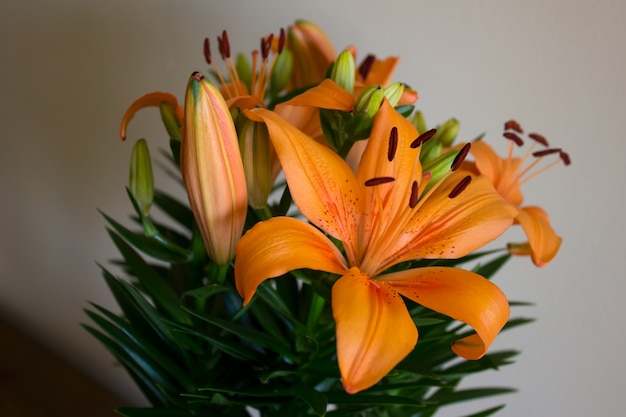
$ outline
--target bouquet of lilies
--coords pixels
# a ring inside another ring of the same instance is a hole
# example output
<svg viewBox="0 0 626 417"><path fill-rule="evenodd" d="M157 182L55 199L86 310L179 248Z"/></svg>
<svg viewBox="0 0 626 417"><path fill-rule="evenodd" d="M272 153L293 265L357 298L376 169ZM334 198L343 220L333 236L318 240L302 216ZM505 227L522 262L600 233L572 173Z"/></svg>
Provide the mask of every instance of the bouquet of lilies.
<svg viewBox="0 0 626 417"><path fill-rule="evenodd" d="M188 202L154 189L150 154L145 139L137 140L132 151L128 196L134 208L135 231L104 214L112 240L120 252L120 278L103 267L103 275L122 312L121 316L95 304L86 313L95 324L84 327L107 347L137 383L153 407L117 409L126 417L250 416L431 416L445 404L511 392L507 387L460 389L459 382L468 375L509 364L518 351L488 351L500 331L531 321L525 318L510 318L510 301L489 278L513 255L527 255L539 267L553 260L561 243L542 208L522 205L521 185L555 163L569 164L569 156L559 148L550 148L542 135L525 133L515 120L504 123L504 136L510 143L509 154L502 158L481 137L456 145L460 123L453 118L430 130L415 105L417 93L406 84L391 81L398 57L380 59L368 54L357 66L357 50L352 46L337 54L323 31L311 22L299 21L283 31L262 38L259 51L232 57L227 32L216 39L221 62L216 62L207 38L203 50L210 67L207 76L195 71L189 79L182 106L173 94L157 92L145 95L132 104L122 120L121 137L125 140L128 123L139 109L157 106L169 137L171 169L167 171L184 186ZM520 225L528 242L505 244L500 250L483 248L514 225ZM521 158L512 154L528 138L531 144ZM470 415L487 417L503 407L499 405Z"/></svg>

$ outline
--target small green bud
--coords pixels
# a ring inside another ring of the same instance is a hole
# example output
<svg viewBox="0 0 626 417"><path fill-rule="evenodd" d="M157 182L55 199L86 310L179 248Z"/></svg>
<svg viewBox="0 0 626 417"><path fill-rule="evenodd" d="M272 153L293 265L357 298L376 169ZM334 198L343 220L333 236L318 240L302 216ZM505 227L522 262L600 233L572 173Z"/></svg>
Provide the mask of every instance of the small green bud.
<svg viewBox="0 0 626 417"><path fill-rule="evenodd" d="M251 78L252 79L251 73L251 69L250 64L247 57L243 53L239 53L236 58L236 62L235 67L240 80L250 89Z"/></svg>
<svg viewBox="0 0 626 417"><path fill-rule="evenodd" d="M420 134L425 132L428 130L426 122L422 112L418 110L414 115L411 121L412 121L413 124L417 129Z"/></svg>
<svg viewBox="0 0 626 417"><path fill-rule="evenodd" d="M340 86L350 93L353 93L354 89L355 75L355 65L354 58L351 52L345 49L337 58L332 70L331 79Z"/></svg>
<svg viewBox="0 0 626 417"><path fill-rule="evenodd" d="M437 128L437 134L433 139L441 143L443 147L450 147L454 142L458 134L460 126L460 122L452 117L445 122Z"/></svg>
<svg viewBox="0 0 626 417"><path fill-rule="evenodd" d="M129 190L136 202L139 209L144 216L148 215L153 199L154 191L151 161L146 139L139 139L134 146L131 155L129 182Z"/></svg>
<svg viewBox="0 0 626 417"><path fill-rule="evenodd" d="M447 152L430 161L429 163L423 165L423 172L430 172L431 176L429 183L426 189L427 190L440 179L449 172L456 157L460 150L456 149Z"/></svg>
<svg viewBox="0 0 626 417"><path fill-rule="evenodd" d="M266 207L268 198L273 186L273 163L272 163L274 152L271 146L268 130L264 123L255 122L243 117L238 120L237 131L239 138L239 145L244 171L248 197L248 204L255 209L261 209Z"/></svg>
<svg viewBox="0 0 626 417"><path fill-rule="evenodd" d="M161 117L165 127L171 139L180 142L182 138L181 129L181 121L179 121L174 108L169 102L163 102L159 105Z"/></svg>
<svg viewBox="0 0 626 417"><path fill-rule="evenodd" d="M290 50L284 49L276 58L273 69L270 76L270 89L275 95L286 88L291 78L291 74L293 69L293 56Z"/></svg>
<svg viewBox="0 0 626 417"><path fill-rule="evenodd" d="M384 94L388 100L390 104L394 107L397 105L401 98L405 88L405 85L399 82L394 82L386 88L385 87Z"/></svg>
<svg viewBox="0 0 626 417"><path fill-rule="evenodd" d="M370 117L374 117L380 108L382 102L385 95L384 91L382 87L378 85L369 85L363 89L356 101L355 106L355 113L366 112Z"/></svg>

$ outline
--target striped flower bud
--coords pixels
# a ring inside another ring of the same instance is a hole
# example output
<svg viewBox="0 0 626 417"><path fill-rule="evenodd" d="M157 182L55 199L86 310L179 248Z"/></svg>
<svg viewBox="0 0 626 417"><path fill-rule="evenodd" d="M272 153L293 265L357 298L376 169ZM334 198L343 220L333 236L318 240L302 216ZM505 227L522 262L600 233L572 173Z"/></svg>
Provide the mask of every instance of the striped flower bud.
<svg viewBox="0 0 626 417"><path fill-rule="evenodd" d="M240 237L243 229L247 210L247 195L245 177L235 127L227 105L218 89L209 82L199 73L193 73L188 84L185 100L184 132L181 147L181 170L191 207L203 238L205 246L210 258L218 265L227 265L234 258L236 244Z"/></svg>

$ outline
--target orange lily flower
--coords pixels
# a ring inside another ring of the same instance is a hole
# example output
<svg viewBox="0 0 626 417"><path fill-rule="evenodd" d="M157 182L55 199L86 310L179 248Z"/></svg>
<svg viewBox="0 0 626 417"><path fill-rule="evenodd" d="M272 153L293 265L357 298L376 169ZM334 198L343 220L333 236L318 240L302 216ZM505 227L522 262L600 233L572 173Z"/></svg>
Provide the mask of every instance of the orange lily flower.
<svg viewBox="0 0 626 417"><path fill-rule="evenodd" d="M259 223L249 230L238 243L235 264L236 287L247 305L258 287L265 280L302 268L326 271L341 276L332 288L332 307L336 328L338 362L345 391L355 393L374 385L413 349L418 339L418 332L401 296L468 324L477 333L455 342L452 348L458 355L470 359L481 358L508 319L509 309L506 297L495 284L472 272L456 268L434 267L411 269L399 272L386 272L393 265L419 258L459 258L475 250L500 235L510 226L517 211L496 193L487 178L458 171L447 175L425 192L431 175L423 172L419 161L420 143L417 130L385 100L375 119L369 143L355 174L344 160L327 147L306 136L275 113L264 109L254 109L247 114L266 123L296 205L312 224L288 217L277 217ZM342 242L344 255L323 232ZM453 169L460 164L455 160Z"/></svg>
<svg viewBox="0 0 626 417"><path fill-rule="evenodd" d="M520 209L514 221L521 226L528 239L527 243L510 245L510 252L519 255L530 255L534 264L539 267L544 266L555 257L560 247L562 240L556 233L552 227L547 213L542 208L535 206L522 206L524 198L520 187L529 180L550 167L563 161L566 165L570 163L568 155L559 149L548 149L533 153L534 142L524 157L513 157L513 148L515 144L522 146L523 142L517 133L524 133L515 121L511 121L506 124L508 131L504 134L510 141L508 155L504 158L500 157L491 146L483 141L475 141L472 145L471 152L474 157L476 170L490 179L496 189L510 204ZM538 164L543 157L557 152L562 158L539 170L532 172L533 168ZM547 145L546 139L536 133L528 136L541 144ZM534 161L527 165L525 163L531 155L535 157Z"/></svg>

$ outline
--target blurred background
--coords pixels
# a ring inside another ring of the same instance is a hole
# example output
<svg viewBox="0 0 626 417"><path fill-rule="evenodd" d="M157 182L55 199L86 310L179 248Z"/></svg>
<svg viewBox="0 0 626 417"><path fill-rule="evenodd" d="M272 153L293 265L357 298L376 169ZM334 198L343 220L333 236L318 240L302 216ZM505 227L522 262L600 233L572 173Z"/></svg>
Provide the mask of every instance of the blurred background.
<svg viewBox="0 0 626 417"><path fill-rule="evenodd" d="M515 258L495 279L512 300L534 301L535 306L514 310L519 315L537 318L537 322L502 335L493 347L522 350L518 363L468 381L466 385L512 386L520 392L489 400L488 404L508 403L502 417L620 415L626 410L624 341L626 277L623 271L625 223L621 216L626 188L622 183L626 145L622 126L626 102L626 3L618 0L434 1L362 0L268 1L134 0L80 1L0 0L0 123L3 133L0 155L0 318L19 327L131 405L145 404L145 400L110 354L80 327L90 300L117 311L96 265L117 256L97 208L122 221L132 213L124 190L133 140L146 137L154 155L169 146L156 109L140 111L128 132L128 144L117 139L121 114L134 99L150 91L170 91L182 99L190 72L208 70L202 54L202 41L228 30L233 52L248 52L258 47L259 37L304 17L323 26L338 51L351 44L358 46L361 59L367 53L402 56L395 80L406 82L420 93L419 106L432 126L454 116L461 121L461 139L470 140L482 132L498 150L507 148L501 136L503 122L514 117L529 131L540 132L571 155L572 166L554 168L525 186L526 203L543 205L564 242L556 260L539 270L527 258ZM447 409L441 416L465 415L481 406L469 403ZM157 175L157 186L169 189L174 185L162 175ZM513 234L504 239L517 240L522 236Z"/></svg>

